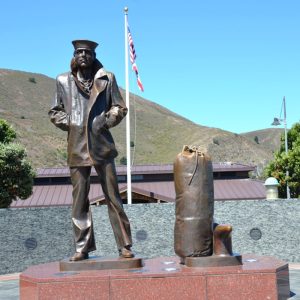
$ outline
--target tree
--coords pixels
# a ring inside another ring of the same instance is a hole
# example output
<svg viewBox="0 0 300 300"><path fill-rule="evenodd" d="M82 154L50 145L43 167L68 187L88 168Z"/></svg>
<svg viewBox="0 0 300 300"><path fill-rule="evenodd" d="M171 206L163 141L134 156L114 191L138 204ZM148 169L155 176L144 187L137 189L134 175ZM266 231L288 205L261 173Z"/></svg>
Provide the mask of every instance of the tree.
<svg viewBox="0 0 300 300"><path fill-rule="evenodd" d="M285 140L284 133L281 137L281 145L279 151L275 152L274 156L274 160L266 167L265 172L266 176L271 176L276 178L279 182L279 196L285 199L286 195L286 186L287 182L290 189L290 193L292 198L296 198L300 196L300 123L295 123L292 127L288 132L287 136L288 144L288 154L285 153ZM286 176L286 171L289 171L289 176Z"/></svg>
<svg viewBox="0 0 300 300"><path fill-rule="evenodd" d="M220 143L218 139L217 138L213 138L213 143L217 145L220 145Z"/></svg>
<svg viewBox="0 0 300 300"><path fill-rule="evenodd" d="M127 161L126 156L125 158L124 156L120 158L120 164L122 165L126 165L127 163Z"/></svg>
<svg viewBox="0 0 300 300"><path fill-rule="evenodd" d="M2 143L6 144L12 142L16 137L16 133L14 130L5 120L1 119L0 120L0 143Z"/></svg>
<svg viewBox="0 0 300 300"><path fill-rule="evenodd" d="M23 146L12 142L16 137L16 133L12 127L4 120L0 120L0 208L8 208L14 199L15 201L17 198L24 199L28 198L32 192L33 180L35 173L30 163L27 159L27 155Z"/></svg>
<svg viewBox="0 0 300 300"><path fill-rule="evenodd" d="M30 82L36 84L37 83L35 78L33 77L32 77L28 79L29 81Z"/></svg>

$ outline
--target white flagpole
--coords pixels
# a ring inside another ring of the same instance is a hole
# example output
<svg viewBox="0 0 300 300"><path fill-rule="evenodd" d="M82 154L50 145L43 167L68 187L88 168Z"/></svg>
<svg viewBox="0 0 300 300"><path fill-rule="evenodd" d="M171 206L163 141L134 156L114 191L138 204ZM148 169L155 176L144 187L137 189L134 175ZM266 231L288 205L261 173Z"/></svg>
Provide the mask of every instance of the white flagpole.
<svg viewBox="0 0 300 300"><path fill-rule="evenodd" d="M127 204L132 204L132 198L131 179L131 164L130 133L130 113L129 92L129 88L128 67L128 31L127 26L128 20L127 22L128 14L128 8L126 7L124 8L125 18L125 83L126 97L125 95L126 101L126 105L128 109L127 115L126 118L126 146L127 168Z"/></svg>

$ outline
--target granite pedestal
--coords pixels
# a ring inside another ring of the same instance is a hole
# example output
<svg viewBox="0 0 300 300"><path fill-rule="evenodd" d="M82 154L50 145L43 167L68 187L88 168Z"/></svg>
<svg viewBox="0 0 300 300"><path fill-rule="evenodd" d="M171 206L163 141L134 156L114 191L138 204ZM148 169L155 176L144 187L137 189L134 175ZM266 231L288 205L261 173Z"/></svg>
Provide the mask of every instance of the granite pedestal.
<svg viewBox="0 0 300 300"><path fill-rule="evenodd" d="M30 267L20 275L20 300L26 300L85 299L144 300L152 299L156 300L169 299L188 300L193 299L202 300L238 300L287 299L290 293L288 264L273 257L250 255L243 255L243 265L219 267L188 267L180 264L178 257L167 257L144 260L144 267L134 269L77 271L59 272L59 261Z"/></svg>

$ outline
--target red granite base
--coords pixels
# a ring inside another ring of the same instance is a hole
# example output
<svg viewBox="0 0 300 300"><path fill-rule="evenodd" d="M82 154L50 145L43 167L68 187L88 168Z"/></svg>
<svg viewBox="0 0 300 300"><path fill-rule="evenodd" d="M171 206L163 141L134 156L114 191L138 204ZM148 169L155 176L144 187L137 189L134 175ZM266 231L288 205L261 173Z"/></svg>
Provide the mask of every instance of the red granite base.
<svg viewBox="0 0 300 300"><path fill-rule="evenodd" d="M197 299L214 300L234 300L287 299L289 295L289 272L287 263L272 257L249 255L243 255L243 265L227 267L209 267L205 268L197 267L193 268L180 265L178 257L168 257L145 260L142 268L127 270L104 270L94 271L60 272L58 262L51 263L30 267L20 275L20 300L36 300L75 299L80 300L86 299L145 300L149 299L158 300L164 299L181 300Z"/></svg>

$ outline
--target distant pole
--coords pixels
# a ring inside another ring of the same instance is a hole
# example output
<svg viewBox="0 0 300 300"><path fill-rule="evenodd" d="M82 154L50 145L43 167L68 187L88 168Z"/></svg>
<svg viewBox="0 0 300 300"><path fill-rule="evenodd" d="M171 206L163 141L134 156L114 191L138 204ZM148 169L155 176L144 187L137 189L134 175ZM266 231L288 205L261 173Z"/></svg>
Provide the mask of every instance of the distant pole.
<svg viewBox="0 0 300 300"><path fill-rule="evenodd" d="M130 133L130 112L129 93L128 62L128 30L127 26L128 22L128 7L124 7L125 21L125 86L126 94L125 92L126 105L128 109L127 115L126 118L126 147L127 169L127 204L132 204L132 198L131 177L131 164Z"/></svg>
<svg viewBox="0 0 300 300"><path fill-rule="evenodd" d="M283 98L283 99L284 119L282 120L284 121L285 137L285 153L288 154L288 144L287 129L286 112L286 104L285 95ZM290 199L290 190L288 185L288 181L286 181L286 191L287 199ZM289 175L289 172L287 168L286 173L286 177L290 176Z"/></svg>

